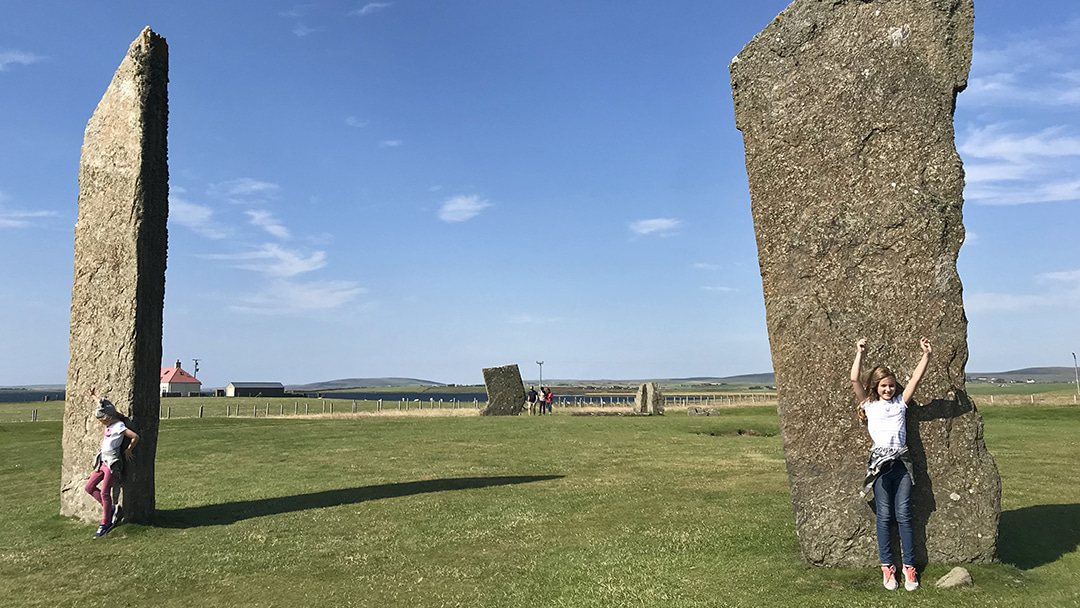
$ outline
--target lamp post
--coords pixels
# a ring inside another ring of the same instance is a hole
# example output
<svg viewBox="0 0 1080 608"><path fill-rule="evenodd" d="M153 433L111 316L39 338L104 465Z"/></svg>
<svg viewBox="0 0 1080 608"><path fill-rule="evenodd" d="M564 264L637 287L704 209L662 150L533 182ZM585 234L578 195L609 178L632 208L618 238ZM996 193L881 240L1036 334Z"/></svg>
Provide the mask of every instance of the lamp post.
<svg viewBox="0 0 1080 608"><path fill-rule="evenodd" d="M1072 355L1074 359L1074 373L1076 377L1076 382L1078 393L1080 395L1080 372L1077 367L1077 357L1075 352L1073 352Z"/></svg>
<svg viewBox="0 0 1080 608"><path fill-rule="evenodd" d="M542 379L542 367L544 362L542 361L536 361L539 367L539 374L540 378L538 384L542 387L543 384Z"/></svg>

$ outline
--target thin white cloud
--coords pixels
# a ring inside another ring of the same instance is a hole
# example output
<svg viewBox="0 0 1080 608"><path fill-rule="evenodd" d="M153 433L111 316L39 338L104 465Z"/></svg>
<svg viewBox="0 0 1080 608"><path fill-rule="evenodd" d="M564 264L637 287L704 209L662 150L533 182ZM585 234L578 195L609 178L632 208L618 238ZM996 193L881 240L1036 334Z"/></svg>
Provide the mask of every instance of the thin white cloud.
<svg viewBox="0 0 1080 608"><path fill-rule="evenodd" d="M350 281L331 281L295 282L284 280L275 280L263 292L242 298L229 308L235 312L246 314L271 315L292 315L316 312L324 312L340 308L367 291Z"/></svg>
<svg viewBox="0 0 1080 608"><path fill-rule="evenodd" d="M449 223L461 222L469 220L478 215L485 209L492 206L492 204L476 195L458 195L444 201L439 210L438 217L443 221Z"/></svg>
<svg viewBox="0 0 1080 608"><path fill-rule="evenodd" d="M355 116L350 116L345 119L345 123L350 127L359 128L365 127L369 124L370 120L362 120Z"/></svg>
<svg viewBox="0 0 1080 608"><path fill-rule="evenodd" d="M15 50L0 51L0 71L4 71L13 65L19 65L26 66L41 61L43 57L27 52Z"/></svg>
<svg viewBox="0 0 1080 608"><path fill-rule="evenodd" d="M27 228L36 224L33 220L57 216L57 213L52 211L32 211L10 210L0 208L0 229L7 228Z"/></svg>
<svg viewBox="0 0 1080 608"><path fill-rule="evenodd" d="M292 29L292 33L298 37L305 37L309 35L318 31L318 29L309 27L302 23L297 22Z"/></svg>
<svg viewBox="0 0 1080 608"><path fill-rule="evenodd" d="M711 292L730 293L735 293L739 291L738 289L724 286L702 286L701 289L705 291Z"/></svg>
<svg viewBox="0 0 1080 608"><path fill-rule="evenodd" d="M302 4L281 12L279 14L284 17L291 18L299 18L304 16L309 13L310 9L315 5L309 4Z"/></svg>
<svg viewBox="0 0 1080 608"><path fill-rule="evenodd" d="M253 199L261 201L274 196L280 191L280 186L274 183L257 180L246 177L213 184L209 188L209 194L226 198L234 202L247 202Z"/></svg>
<svg viewBox="0 0 1080 608"><path fill-rule="evenodd" d="M629 229L633 234L641 236L653 235L658 236L672 236L682 221L674 218L656 218L654 219L640 220L629 223Z"/></svg>
<svg viewBox="0 0 1080 608"><path fill-rule="evenodd" d="M50 217L54 217L58 215L55 211L30 211L4 208L9 199L5 193L0 192L0 229L9 228L13 229L20 228L26 228L35 225L34 220Z"/></svg>
<svg viewBox="0 0 1080 608"><path fill-rule="evenodd" d="M214 212L210 207L191 203L174 195L170 194L169 199L169 221L182 225L202 236L212 239L223 239L229 235L229 231L215 222L213 218ZM183 188L170 188L174 192L183 192Z"/></svg>
<svg viewBox="0 0 1080 608"><path fill-rule="evenodd" d="M976 293L964 297L965 310L976 313L991 312L1020 312L1053 307L1080 308L1080 269L1076 270L1049 272L1036 275L1035 282L1048 288L1044 293L1028 294Z"/></svg>
<svg viewBox="0 0 1080 608"><path fill-rule="evenodd" d="M968 130L957 149L967 160L965 167L965 199L985 204L1004 205L1080 200L1080 180L1075 177L1080 164L1080 137L1070 133L1067 127L1057 126L1043 129L1034 133L1024 133L1009 125L993 124Z"/></svg>
<svg viewBox="0 0 1080 608"><path fill-rule="evenodd" d="M368 16L390 7L393 3L380 3L374 2L365 4L364 6L349 13L351 15L363 17Z"/></svg>
<svg viewBox="0 0 1080 608"><path fill-rule="evenodd" d="M1037 275L1036 280L1042 282L1057 282L1074 283L1076 287L1080 287L1080 270L1072 270L1070 271L1063 271L1044 273Z"/></svg>
<svg viewBox="0 0 1080 608"><path fill-rule="evenodd" d="M306 254L296 250L286 249L276 244L267 243L252 251L233 254L209 254L202 257L209 259L221 260L234 263L234 267L257 272L273 277L287 278L299 274L316 270L326 266L326 253L322 251L316 251Z"/></svg>
<svg viewBox="0 0 1080 608"><path fill-rule="evenodd" d="M388 147L392 148L395 147L399 147L404 144L401 140L384 140L379 143L380 147Z"/></svg>
<svg viewBox="0 0 1080 608"><path fill-rule="evenodd" d="M291 235L288 229L276 218L272 212L265 210L247 210L246 213L249 217L251 224L261 228L270 234L281 239L289 239Z"/></svg>
<svg viewBox="0 0 1080 608"><path fill-rule="evenodd" d="M540 317L525 313L510 316L509 321L512 324L541 325L561 322L564 318L560 317Z"/></svg>
<svg viewBox="0 0 1080 608"><path fill-rule="evenodd" d="M720 265L709 263L700 262L692 264L692 268L698 270L715 271L721 269Z"/></svg>

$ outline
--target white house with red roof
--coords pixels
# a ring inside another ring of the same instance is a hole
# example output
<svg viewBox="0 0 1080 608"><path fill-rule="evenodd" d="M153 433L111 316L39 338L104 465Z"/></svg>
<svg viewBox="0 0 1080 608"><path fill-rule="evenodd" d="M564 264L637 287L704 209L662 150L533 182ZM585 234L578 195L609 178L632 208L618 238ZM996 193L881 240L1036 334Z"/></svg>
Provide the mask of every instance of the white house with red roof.
<svg viewBox="0 0 1080 608"><path fill-rule="evenodd" d="M161 367L160 390L163 396L168 394L185 396L195 393L197 394L201 392L201 382L193 376L181 368L181 364L178 359L174 367Z"/></svg>

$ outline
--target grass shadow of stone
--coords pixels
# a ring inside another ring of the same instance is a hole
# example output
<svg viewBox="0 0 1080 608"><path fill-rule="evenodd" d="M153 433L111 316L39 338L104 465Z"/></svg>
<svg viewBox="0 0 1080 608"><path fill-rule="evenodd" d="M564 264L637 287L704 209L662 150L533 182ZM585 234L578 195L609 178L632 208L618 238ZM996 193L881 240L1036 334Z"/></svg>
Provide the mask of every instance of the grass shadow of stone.
<svg viewBox="0 0 1080 608"><path fill-rule="evenodd" d="M998 555L1002 562L1014 565L1021 570L1028 570L1051 563L1080 547L1080 504L1057 504L1032 506L1001 513L999 526Z"/></svg>
<svg viewBox="0 0 1080 608"><path fill-rule="evenodd" d="M190 528L231 524L242 520L264 516L392 498L428 493L482 488L560 479L563 475L539 475L535 476L509 476L448 478L339 489L280 497L223 503L168 510L158 510L155 515L155 526L165 528Z"/></svg>

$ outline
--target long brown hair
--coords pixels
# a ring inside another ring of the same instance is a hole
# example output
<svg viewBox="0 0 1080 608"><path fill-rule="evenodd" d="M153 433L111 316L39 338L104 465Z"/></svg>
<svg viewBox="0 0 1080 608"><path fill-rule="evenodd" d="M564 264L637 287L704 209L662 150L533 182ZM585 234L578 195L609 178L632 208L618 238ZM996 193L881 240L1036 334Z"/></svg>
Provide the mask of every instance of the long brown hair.
<svg viewBox="0 0 1080 608"><path fill-rule="evenodd" d="M867 420L866 413L862 406L867 403L880 399L877 388L881 381L888 378L892 378L897 387L897 394L902 393L903 388L898 382L896 376L889 368L882 366L877 366L872 369L866 378L863 385L866 397L857 407L859 418L862 423L866 424Z"/></svg>

